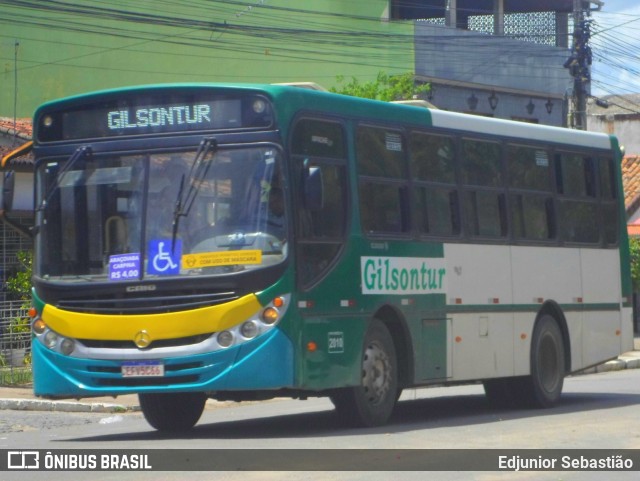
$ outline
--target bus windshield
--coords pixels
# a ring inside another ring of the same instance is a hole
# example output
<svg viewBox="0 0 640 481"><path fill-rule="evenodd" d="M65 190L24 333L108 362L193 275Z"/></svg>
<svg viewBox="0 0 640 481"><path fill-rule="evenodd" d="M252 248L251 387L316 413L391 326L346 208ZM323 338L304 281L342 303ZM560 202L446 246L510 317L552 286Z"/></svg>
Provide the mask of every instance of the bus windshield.
<svg viewBox="0 0 640 481"><path fill-rule="evenodd" d="M281 156L278 149L263 146L238 149L207 149L203 151L159 152L136 155L121 155L75 154L66 159L47 159L37 168L38 241L40 247L34 268L36 276L46 279L74 282L87 281L134 281L165 276L221 275L251 269L258 269L282 262L286 258L287 220L283 191Z"/></svg>

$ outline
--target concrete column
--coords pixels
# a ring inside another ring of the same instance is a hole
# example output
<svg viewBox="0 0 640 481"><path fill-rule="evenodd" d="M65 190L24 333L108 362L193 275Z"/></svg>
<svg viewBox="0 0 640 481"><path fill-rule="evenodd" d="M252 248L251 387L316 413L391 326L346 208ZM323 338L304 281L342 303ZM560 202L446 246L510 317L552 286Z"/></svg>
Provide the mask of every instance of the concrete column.
<svg viewBox="0 0 640 481"><path fill-rule="evenodd" d="M451 27L457 28L457 0L447 0L445 11L445 25Z"/></svg>
<svg viewBox="0 0 640 481"><path fill-rule="evenodd" d="M494 0L493 16L494 18L494 35L500 35L500 36L504 35L504 0Z"/></svg>
<svg viewBox="0 0 640 481"><path fill-rule="evenodd" d="M568 13L556 12L556 47L568 48L569 44L569 37L568 20L569 16Z"/></svg>

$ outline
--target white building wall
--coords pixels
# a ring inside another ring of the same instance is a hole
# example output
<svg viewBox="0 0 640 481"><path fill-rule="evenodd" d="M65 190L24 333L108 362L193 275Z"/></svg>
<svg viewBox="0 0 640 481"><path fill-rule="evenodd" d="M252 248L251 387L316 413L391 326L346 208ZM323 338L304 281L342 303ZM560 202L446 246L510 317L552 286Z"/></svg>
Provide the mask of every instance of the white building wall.
<svg viewBox="0 0 640 481"><path fill-rule="evenodd" d="M600 132L614 135L618 138L621 145L624 146L626 155L640 155L640 117L636 116L625 116L621 118L618 116L613 116L613 118L607 118L607 116L589 116L587 122L587 127L590 132Z"/></svg>

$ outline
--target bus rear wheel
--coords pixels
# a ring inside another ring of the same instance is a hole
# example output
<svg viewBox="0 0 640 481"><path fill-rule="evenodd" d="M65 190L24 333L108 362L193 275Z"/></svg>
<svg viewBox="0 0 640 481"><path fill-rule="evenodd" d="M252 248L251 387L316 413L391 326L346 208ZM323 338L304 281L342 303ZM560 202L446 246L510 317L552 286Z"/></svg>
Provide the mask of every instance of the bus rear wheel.
<svg viewBox="0 0 640 481"><path fill-rule="evenodd" d="M531 368L531 374L520 381L521 389L518 394L525 405L542 408L548 408L554 406L560 399L566 372L565 359L565 352L562 333L555 319L549 315L543 315L536 323L532 337L530 358Z"/></svg>
<svg viewBox="0 0 640 481"><path fill-rule="evenodd" d="M562 333L555 319L549 315L544 315L536 322L532 338L530 356L531 375L527 376L484 380L483 384L486 396L492 406L499 408L529 407L540 408L548 408L554 406L559 401L566 372L565 361L565 352Z"/></svg>
<svg viewBox="0 0 640 481"><path fill-rule="evenodd" d="M151 426L160 431L176 432L189 430L197 423L203 412L207 397L204 393L138 393L140 404L144 417Z"/></svg>
<svg viewBox="0 0 640 481"><path fill-rule="evenodd" d="M375 319L370 325L365 337L361 365L361 380L360 385L354 387L339 389L330 396L339 416L349 424L361 427L370 427L382 425L390 418L395 405L398 394L397 358L393 341L389 332L382 321Z"/></svg>

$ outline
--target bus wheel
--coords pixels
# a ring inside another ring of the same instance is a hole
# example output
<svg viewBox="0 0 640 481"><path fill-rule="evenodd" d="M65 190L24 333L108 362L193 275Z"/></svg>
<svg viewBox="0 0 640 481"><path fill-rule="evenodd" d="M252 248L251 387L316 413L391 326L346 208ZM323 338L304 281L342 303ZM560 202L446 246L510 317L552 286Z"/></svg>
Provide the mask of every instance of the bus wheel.
<svg viewBox="0 0 640 481"><path fill-rule="evenodd" d="M151 426L160 431L167 431L176 432L189 430L195 425L202 415L207 397L204 393L138 393L139 400L144 417Z"/></svg>
<svg viewBox="0 0 640 481"><path fill-rule="evenodd" d="M394 344L388 330L380 320L373 319L365 337L361 365L361 385L337 390L331 395L331 400L335 406L339 416L350 424L362 427L370 427L382 425L388 420L394 408L398 393L397 361Z"/></svg>
<svg viewBox="0 0 640 481"><path fill-rule="evenodd" d="M531 362L531 374L521 380L522 390L520 394L526 396L522 400L533 407L548 408L556 404L560 398L565 375L565 353L562 334L558 325L554 318L549 315L544 315L536 323L532 337L530 358Z"/></svg>

